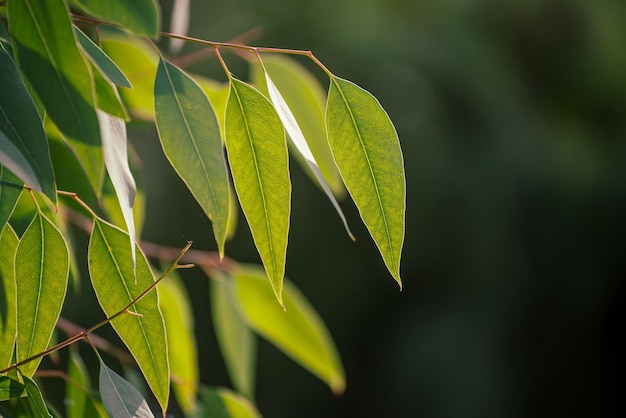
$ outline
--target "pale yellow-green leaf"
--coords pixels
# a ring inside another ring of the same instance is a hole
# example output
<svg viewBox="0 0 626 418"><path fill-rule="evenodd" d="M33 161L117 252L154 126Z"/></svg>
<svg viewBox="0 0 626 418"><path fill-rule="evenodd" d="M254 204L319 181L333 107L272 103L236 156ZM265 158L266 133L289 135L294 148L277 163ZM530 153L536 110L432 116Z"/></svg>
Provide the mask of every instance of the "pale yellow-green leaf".
<svg viewBox="0 0 626 418"><path fill-rule="evenodd" d="M0 231L0 369L3 369L11 364L17 332L17 300L15 273L14 269L15 265L15 257L19 239L10 224L6 224Z"/></svg>
<svg viewBox="0 0 626 418"><path fill-rule="evenodd" d="M201 395L202 408L201 412L197 418L261 418L260 414L252 402L246 398L226 388L207 388L202 390Z"/></svg>

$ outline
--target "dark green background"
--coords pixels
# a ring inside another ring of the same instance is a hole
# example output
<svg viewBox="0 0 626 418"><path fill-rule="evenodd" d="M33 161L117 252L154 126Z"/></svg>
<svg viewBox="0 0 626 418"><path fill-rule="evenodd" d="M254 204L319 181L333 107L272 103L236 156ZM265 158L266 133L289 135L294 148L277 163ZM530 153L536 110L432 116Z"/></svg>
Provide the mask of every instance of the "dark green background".
<svg viewBox="0 0 626 418"><path fill-rule="evenodd" d="M323 194L292 163L293 215L286 274L301 288L326 321L338 345L347 373L346 394L335 398L327 387L268 344L260 343L257 394L258 408L267 417L492 417L615 416L623 412L624 346L618 335L623 334L625 201L626 3L622 1L559 0L500 1L490 0L266 0L192 0L191 36L223 42L255 27L263 30L252 44L312 50L334 73L367 88L380 100L397 126L405 158L408 189L407 231L402 266L404 289L400 294L349 200L342 203L358 241L352 244ZM214 249L210 226L164 160L153 128L142 125L133 130L132 142L143 159L143 176L148 196L145 238L180 247L192 239L196 248ZM184 279L194 299L202 383L230 386L213 336L208 304L208 285L199 273L185 272ZM241 223L235 240L227 245L228 255L244 262L258 262L246 225ZM188 69L224 79L215 59ZM225 56L237 76L245 78L248 71L239 57ZM168 27L171 1L163 1L164 29ZM197 48L186 45L183 55Z"/></svg>

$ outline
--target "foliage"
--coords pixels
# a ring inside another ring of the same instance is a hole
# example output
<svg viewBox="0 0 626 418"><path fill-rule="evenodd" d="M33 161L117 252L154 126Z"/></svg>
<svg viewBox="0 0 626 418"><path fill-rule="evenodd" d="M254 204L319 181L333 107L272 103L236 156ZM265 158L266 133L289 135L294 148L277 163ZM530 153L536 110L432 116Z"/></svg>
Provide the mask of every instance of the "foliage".
<svg viewBox="0 0 626 418"><path fill-rule="evenodd" d="M67 381L68 416L153 417L153 412L140 390L106 364L101 352L121 357L93 333L109 323L132 356L164 415L169 407L170 382L179 408L189 416L260 416L253 403L257 334L268 340L339 393L345 389L345 376L338 352L320 316L292 283L284 279L291 204L289 149L330 199L352 237L337 200L347 189L394 279L400 284L400 257L404 236L405 186L402 156L395 128L378 101L370 93L332 73L311 52L214 42L161 32L156 0L102 2L75 0L68 5L62 0L10 0L2 3L0 25L8 24L7 36L0 37L0 318L0 402L16 415L53 416L58 414L33 379L52 371L40 368L41 359L83 339L90 343L99 361L99 394L94 393L78 350L72 350L65 372L54 370ZM154 121L165 156L213 225L217 254L189 251L190 242L180 251L141 241L142 191L135 183L125 125L137 119ZM210 279L213 316L218 342L236 391L203 387L198 380L197 357L189 300L178 277L163 278L192 263L200 265ZM227 86L185 72L154 43L159 36L197 43L213 51L228 77ZM60 316L69 283L77 283L81 261L87 263L91 285L106 318L87 329L76 327ZM243 211L263 266L241 265L224 256L226 242L234 235L235 197ZM232 75L223 55L231 50L249 59L253 85ZM331 79L327 100L316 78L288 55L308 56ZM79 227L89 232L88 249L75 248L70 231ZM53 346L55 326L70 336ZM157 278L154 273L161 261L172 264Z"/></svg>

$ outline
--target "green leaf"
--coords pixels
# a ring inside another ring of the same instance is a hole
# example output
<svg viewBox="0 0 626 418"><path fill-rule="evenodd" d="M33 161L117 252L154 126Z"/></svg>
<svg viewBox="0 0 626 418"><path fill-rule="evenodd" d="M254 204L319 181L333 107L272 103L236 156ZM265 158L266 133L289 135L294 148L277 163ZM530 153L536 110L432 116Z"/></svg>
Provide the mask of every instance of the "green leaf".
<svg viewBox="0 0 626 418"><path fill-rule="evenodd" d="M154 279L145 257L141 251L137 251L136 276L133 267L129 237L125 232L99 219L96 218L90 240L88 252L89 268L92 284L99 302L108 318L121 310L153 283ZM167 407L169 391L169 367L164 323L159 309L157 293L153 291L148 293L128 310L141 316L129 313L120 316L110 321L113 327L136 360L147 382L164 411Z"/></svg>
<svg viewBox="0 0 626 418"><path fill-rule="evenodd" d="M98 108L113 116L117 117L124 120L128 120L129 118L120 97L116 87L112 83L107 80L94 68L93 70L96 95L96 100Z"/></svg>
<svg viewBox="0 0 626 418"><path fill-rule="evenodd" d="M18 245L16 258L17 302L17 322L18 326L17 341L17 362L24 360L47 349L53 333L56 322L60 314L66 292L69 270L69 256L67 246L63 237L55 225L41 213L37 213L24 233ZM23 365L20 369L25 376L32 376L40 363L41 358Z"/></svg>
<svg viewBox="0 0 626 418"><path fill-rule="evenodd" d="M17 300L15 273L14 269L15 265L15 257L19 240L16 234L10 225L6 224L0 231L0 348L0 369L3 369L11 364L16 337L17 329Z"/></svg>
<svg viewBox="0 0 626 418"><path fill-rule="evenodd" d="M196 396L199 381L196 342L194 336L194 324L190 301L178 276L171 273L169 277L158 284L159 302L165 323L168 345L168 353L174 392L181 408L188 415L196 411Z"/></svg>
<svg viewBox="0 0 626 418"><path fill-rule="evenodd" d="M222 138L225 136L224 125L224 116L229 93L229 84L219 82L215 80L197 75L192 75L193 78L203 90L212 106L218 119Z"/></svg>
<svg viewBox="0 0 626 418"><path fill-rule="evenodd" d="M279 117L270 102L252 87L236 79L232 79L226 112L225 123L227 152L236 191L243 211L251 231L255 244L267 273L278 301L282 304L282 284L284 273L291 204L291 186L289 175L288 156L284 130Z"/></svg>
<svg viewBox="0 0 626 418"><path fill-rule="evenodd" d="M357 207L364 222L380 251L387 267L400 286L402 286L400 275L400 259L405 231L405 216L406 198L404 164L397 133L389 117L380 104L371 94L349 81L332 76L328 98L326 119L329 142L336 162L348 190Z"/></svg>
<svg viewBox="0 0 626 418"><path fill-rule="evenodd" d="M96 191L102 182L103 168L102 158L98 158L100 145L98 122L94 107L92 79L88 67L77 46L69 16L63 0L25 0L9 2L8 13L14 51L21 68L45 106L47 113L67 138L76 144L80 144L89 150L89 160L84 162L89 168L88 173L93 176L93 186Z"/></svg>
<svg viewBox="0 0 626 418"><path fill-rule="evenodd" d="M101 361L100 364L99 383L101 396L105 409L111 418L154 418L146 401L136 389L120 376L112 370Z"/></svg>
<svg viewBox="0 0 626 418"><path fill-rule="evenodd" d="M81 46L89 59L106 78L109 81L121 87L131 88L132 86L130 82L122 71L112 59L86 35L78 28L74 25L74 31Z"/></svg>
<svg viewBox="0 0 626 418"><path fill-rule="evenodd" d="M227 228L229 206L228 197L228 180L219 126L212 108L201 88L188 76L175 66L162 59L158 68L154 89L156 125L164 152L173 167L185 183L212 223L215 237L220 255L223 255Z"/></svg>
<svg viewBox="0 0 626 418"><path fill-rule="evenodd" d="M97 0L74 0L72 1L89 14L107 21L116 23L138 35L147 35L154 38L158 37L160 26L160 9L156 0L135 0L131 1L123 0L109 0L105 1Z"/></svg>
<svg viewBox="0 0 626 418"><path fill-rule="evenodd" d="M250 66L252 81L261 88L263 92L267 92L266 72L269 75L290 109L323 176L335 195L341 198L345 195L345 189L328 144L325 123L326 93L316 77L312 74L302 65L290 57L274 54L263 54L263 67L256 65ZM309 169L308 164L304 164L305 171Z"/></svg>
<svg viewBox="0 0 626 418"><path fill-rule="evenodd" d="M54 418L48 409L46 405L40 390L36 384L32 379L25 375L23 375L27 397L32 412L34 416L44 418Z"/></svg>
<svg viewBox="0 0 626 418"><path fill-rule="evenodd" d="M10 55L0 45L0 92L10 92L10 94L0 94L0 163L6 166L22 180L38 191L43 193L56 203L56 185L47 142L42 123L33 100L20 75L18 68Z"/></svg>
<svg viewBox="0 0 626 418"><path fill-rule="evenodd" d="M76 350L72 350L69 357L67 374L69 378L66 384L65 401L67 418L73 418L94 417L107 418L106 412L100 403L93 399L90 393L90 386L88 370Z"/></svg>
<svg viewBox="0 0 626 418"><path fill-rule="evenodd" d="M0 232L3 227L8 221L16 205L23 188L23 182L9 170L0 164Z"/></svg>
<svg viewBox="0 0 626 418"><path fill-rule="evenodd" d="M22 397L25 387L19 382L7 376L0 375L0 402L13 398Z"/></svg>
<svg viewBox="0 0 626 418"><path fill-rule="evenodd" d="M212 274L212 280L210 281L211 307L212 318L219 347L234 388L239 392L251 399L254 399L255 370L257 340L254 334L243 320L233 293L233 284L229 277L221 274Z"/></svg>
<svg viewBox="0 0 626 418"><path fill-rule="evenodd" d="M293 284L285 280L283 296L285 312L273 302L272 292L266 281L266 276L262 270L256 266L243 266L233 272L232 278L235 285L235 293L241 313L250 327L312 373L328 384L334 393L341 393L345 388L345 376L336 348L330 335L322 320L310 304Z"/></svg>
<svg viewBox="0 0 626 418"><path fill-rule="evenodd" d="M247 399L240 395L225 388L206 388L201 391L202 410L197 418L260 418L261 416L254 405Z"/></svg>

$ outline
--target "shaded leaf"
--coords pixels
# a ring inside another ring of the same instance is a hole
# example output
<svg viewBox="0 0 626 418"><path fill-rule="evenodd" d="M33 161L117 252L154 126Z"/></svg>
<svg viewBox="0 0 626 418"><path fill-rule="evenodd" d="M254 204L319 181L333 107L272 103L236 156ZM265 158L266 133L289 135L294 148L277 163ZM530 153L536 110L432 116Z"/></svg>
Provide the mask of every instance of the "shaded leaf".
<svg viewBox="0 0 626 418"><path fill-rule="evenodd" d="M127 305L153 283L154 279L145 257L141 251L137 251L136 276L133 267L129 237L124 231L96 218L89 243L88 256L91 281L98 300L107 317L111 317ZM136 360L147 382L164 411L167 407L169 391L169 368L164 324L158 305L157 293L152 291L128 309L140 315L124 314L111 321L113 327Z"/></svg>
<svg viewBox="0 0 626 418"><path fill-rule="evenodd" d="M228 180L219 126L212 108L201 88L188 76L175 66L161 59L157 73L154 89L156 122L159 135L164 152L174 169L185 183L212 223L215 238L220 254L223 255L227 228L229 204L228 199Z"/></svg>
<svg viewBox="0 0 626 418"><path fill-rule="evenodd" d="M168 345L168 353L173 387L178 403L186 414L190 414L196 410L196 396L199 381L196 342L194 336L194 324L190 301L178 276L171 273L169 277L158 284L159 302L165 323Z"/></svg>
<svg viewBox="0 0 626 418"><path fill-rule="evenodd" d="M5 401L12 398L16 398L22 396L25 388L23 384L7 376L0 375L0 402Z"/></svg>
<svg viewBox="0 0 626 418"><path fill-rule="evenodd" d="M46 405L40 390L34 381L30 377L23 375L25 390L27 394L27 399L30 406L32 412L34 416L43 418L46 417L53 418L53 416L48 409Z"/></svg>
<svg viewBox="0 0 626 418"><path fill-rule="evenodd" d="M98 122L94 107L92 79L87 65L78 49L66 7L63 0L24 0L11 2L8 6L8 14L15 54L22 70L45 106L47 113L67 138L76 146L84 146L88 151L89 159L83 162L88 168L87 172L92 176L93 188L97 190L102 181L103 164L98 152L100 145Z"/></svg>
<svg viewBox="0 0 626 418"><path fill-rule="evenodd" d="M257 348L257 338L242 318L235 298L232 281L226 276L213 274L210 282L211 306L212 319L219 347L234 388L239 392L251 399L254 399L255 372Z"/></svg>
<svg viewBox="0 0 626 418"><path fill-rule="evenodd" d="M329 385L333 392L340 393L345 389L345 376L335 344L322 320L310 304L293 284L285 279L283 296L285 311L274 303L271 290L267 283L265 273L257 266L244 266L234 271L232 277L235 287L235 292L240 310L249 326L293 359Z"/></svg>
<svg viewBox="0 0 626 418"><path fill-rule="evenodd" d="M119 0L109 0L105 1L97 0L74 0L72 1L89 14L110 22L114 22L139 35L146 35L156 38L160 29L160 9L156 0L135 0L131 1Z"/></svg>
<svg viewBox="0 0 626 418"><path fill-rule="evenodd" d="M190 0L174 0L174 3L171 15L171 19L170 32L179 35L187 35L188 31L190 14ZM170 52L173 54L177 54L182 48L185 42L181 39L175 38L170 38Z"/></svg>
<svg viewBox="0 0 626 418"><path fill-rule="evenodd" d="M67 286L69 270L69 254L65 240L55 225L41 213L37 213L23 235L18 245L16 257L17 305L17 322L18 326L16 358L18 362L26 359L47 349L63 304ZM40 363L41 358L22 365L20 369L25 376L32 376Z"/></svg>
<svg viewBox="0 0 626 418"><path fill-rule="evenodd" d="M136 261L136 253L135 246L136 238L133 209L136 192L136 185L129 166L128 161L126 126L124 120L108 114L99 110L98 114L101 130L104 158L106 167L117 196L122 213L124 219L127 227L130 243L132 263L134 268Z"/></svg>
<svg viewBox="0 0 626 418"><path fill-rule="evenodd" d="M11 56L0 45L0 91L11 94L0 94L0 163L8 168L22 180L38 191L42 192L56 203L56 185L47 142L42 123L33 100L27 89L16 65Z"/></svg>
<svg viewBox="0 0 626 418"><path fill-rule="evenodd" d="M23 188L23 182L8 169L0 164L0 232L3 227L8 221L16 205Z"/></svg>
<svg viewBox="0 0 626 418"><path fill-rule="evenodd" d="M102 401L107 412L111 418L154 418L146 401L136 389L120 376L112 370L101 361L100 363L99 384Z"/></svg>
<svg viewBox="0 0 626 418"><path fill-rule="evenodd" d="M336 162L347 188L359 211L360 215L378 247L387 267L400 286L402 285L400 275L400 259L405 231L406 190L403 158L397 134L391 120L380 104L371 94L349 81L332 76L329 93L326 120L330 145Z"/></svg>
<svg viewBox="0 0 626 418"><path fill-rule="evenodd" d="M251 231L255 244L267 273L278 301L282 304L282 284L284 273L291 204L291 185L289 177L288 157L284 130L279 117L270 102L252 87L236 79L232 79L227 105L225 123L227 153L235 187L242 209Z"/></svg>
<svg viewBox="0 0 626 418"><path fill-rule="evenodd" d="M246 398L232 391L225 388L208 388L201 391L202 411L196 418L260 418L261 416L254 405Z"/></svg>
<svg viewBox="0 0 626 418"><path fill-rule="evenodd" d="M0 348L0 369L3 369L11 364L16 339L17 327L17 302L16 283L14 267L15 267L15 257L19 240L16 234L10 225L6 224L0 231Z"/></svg>
<svg viewBox="0 0 626 418"><path fill-rule="evenodd" d="M69 357L67 373L69 378L66 384L65 401L67 418L74 418L95 417L106 418L108 417L101 403L93 398L90 392L91 386L88 371L81 358L78 354L76 350L72 350Z"/></svg>
<svg viewBox="0 0 626 418"><path fill-rule="evenodd" d="M78 41L90 60L105 77L111 82L119 86L128 88L132 87L130 82L114 61L86 35L78 28L74 25L74 29Z"/></svg>

